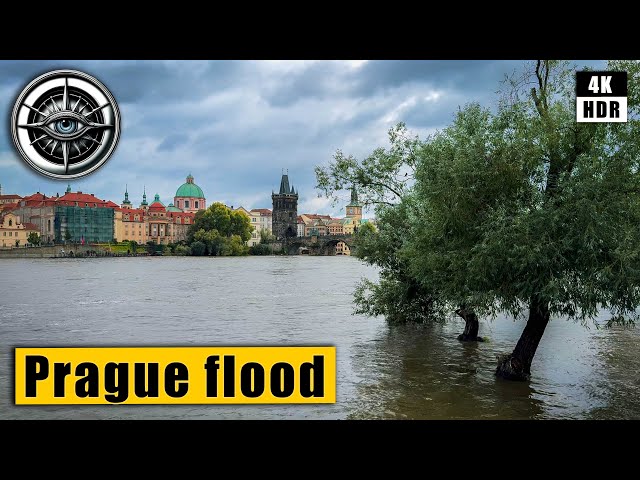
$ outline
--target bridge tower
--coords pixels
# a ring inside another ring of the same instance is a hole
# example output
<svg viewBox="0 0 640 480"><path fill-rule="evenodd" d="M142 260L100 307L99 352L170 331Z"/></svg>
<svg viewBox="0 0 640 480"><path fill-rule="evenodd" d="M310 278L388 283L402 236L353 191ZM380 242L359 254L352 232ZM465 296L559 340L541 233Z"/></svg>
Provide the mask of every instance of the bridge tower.
<svg viewBox="0 0 640 480"><path fill-rule="evenodd" d="M290 187L288 174L283 172L281 180L279 192L277 193L272 192L272 231L277 240L285 241L289 238L297 236L297 205L299 196L292 184Z"/></svg>

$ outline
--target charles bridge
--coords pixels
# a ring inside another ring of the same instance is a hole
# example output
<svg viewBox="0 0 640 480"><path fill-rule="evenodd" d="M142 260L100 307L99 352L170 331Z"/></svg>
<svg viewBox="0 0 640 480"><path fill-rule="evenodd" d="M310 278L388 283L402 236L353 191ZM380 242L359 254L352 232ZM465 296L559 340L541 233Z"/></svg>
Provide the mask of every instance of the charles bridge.
<svg viewBox="0 0 640 480"><path fill-rule="evenodd" d="M319 235L321 236L298 237L292 237L288 238L284 241L279 241L274 243L275 249L283 250L290 255L304 254L315 255L334 255L336 246L339 242L343 242L350 248L352 255L355 249L354 235Z"/></svg>

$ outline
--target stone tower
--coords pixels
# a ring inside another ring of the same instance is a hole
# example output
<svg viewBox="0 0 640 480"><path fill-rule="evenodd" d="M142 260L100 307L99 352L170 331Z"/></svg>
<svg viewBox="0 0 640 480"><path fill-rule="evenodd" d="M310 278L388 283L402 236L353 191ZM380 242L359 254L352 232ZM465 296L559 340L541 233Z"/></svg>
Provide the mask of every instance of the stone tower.
<svg viewBox="0 0 640 480"><path fill-rule="evenodd" d="M273 208L272 219L272 231L277 240L281 240L297 236L297 211L298 195L293 186L289 184L288 174L283 173L280 185L279 193L272 192L272 204Z"/></svg>
<svg viewBox="0 0 640 480"><path fill-rule="evenodd" d="M346 216L352 218L357 228L362 220L362 204L359 203L357 191L355 185L353 185L351 191L351 196L350 203L346 207Z"/></svg>

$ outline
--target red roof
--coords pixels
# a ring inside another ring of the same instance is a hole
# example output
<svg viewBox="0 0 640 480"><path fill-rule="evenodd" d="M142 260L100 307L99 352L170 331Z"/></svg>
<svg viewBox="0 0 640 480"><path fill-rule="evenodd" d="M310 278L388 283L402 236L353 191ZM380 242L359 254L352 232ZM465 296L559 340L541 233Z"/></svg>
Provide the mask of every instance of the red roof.
<svg viewBox="0 0 640 480"><path fill-rule="evenodd" d="M41 201L45 199L47 197L39 192L36 193L22 198L23 201Z"/></svg>
<svg viewBox="0 0 640 480"><path fill-rule="evenodd" d="M23 224L26 230L32 230L39 231L39 227L36 224L27 222Z"/></svg>
<svg viewBox="0 0 640 480"><path fill-rule="evenodd" d="M269 209L252 209L251 212L256 212L261 214L261 216L270 216L272 215L272 211Z"/></svg>
<svg viewBox="0 0 640 480"><path fill-rule="evenodd" d="M162 211L166 210L166 207L160 202L153 202L153 203L149 205L148 209L151 210Z"/></svg>
<svg viewBox="0 0 640 480"><path fill-rule="evenodd" d="M5 212L8 211L15 209L19 207L19 204L17 203L9 203L1 205L0 206L0 210L5 211Z"/></svg>
<svg viewBox="0 0 640 480"><path fill-rule="evenodd" d="M303 215L311 219L317 220L320 219L331 219L330 215L311 214L305 214L307 213L303 214Z"/></svg>
<svg viewBox="0 0 640 480"><path fill-rule="evenodd" d="M79 191L75 193L70 192L56 199L56 203L63 202L63 204L71 203L75 206L75 202L78 202L78 206L83 206L84 203L92 204L95 203L99 205L105 207L107 202L96 197L92 194L86 194Z"/></svg>
<svg viewBox="0 0 640 480"><path fill-rule="evenodd" d="M22 199L22 197L18 195L14 194L11 194L7 195L0 195L0 200L5 200Z"/></svg>

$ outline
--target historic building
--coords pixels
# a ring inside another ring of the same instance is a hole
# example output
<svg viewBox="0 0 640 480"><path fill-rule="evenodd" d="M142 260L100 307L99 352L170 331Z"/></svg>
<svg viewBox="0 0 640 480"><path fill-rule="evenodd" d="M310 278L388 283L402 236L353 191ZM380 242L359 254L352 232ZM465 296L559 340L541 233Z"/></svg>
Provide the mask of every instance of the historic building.
<svg viewBox="0 0 640 480"><path fill-rule="evenodd" d="M114 210L119 206L111 201L99 199L94 195L81 192L72 192L69 185L63 196L48 197L38 192L33 195L24 197L13 211L24 223L35 223L40 233L42 243L56 242L61 243L67 241L92 243L111 242L114 238L115 229Z"/></svg>
<svg viewBox="0 0 640 480"><path fill-rule="evenodd" d="M127 241L134 241L139 244L145 244L147 241L147 227L145 221L145 210L142 208L134 208L128 194L128 187L126 185L124 199L119 208L115 208L114 216L115 224L114 228L115 232L115 238L118 242ZM146 200L146 190L144 196Z"/></svg>
<svg viewBox="0 0 640 480"><path fill-rule="evenodd" d="M297 212L298 195L293 186L289 184L288 174L283 174L281 180L279 192L277 194L272 191L272 232L276 239L280 240L297 236L298 227L297 222L298 215Z"/></svg>
<svg viewBox="0 0 640 480"><path fill-rule="evenodd" d="M174 199L174 206L184 212L194 213L200 210L206 209L206 200L202 189L194 183L194 178L190 173L186 179L186 183L182 184L177 190Z"/></svg>
<svg viewBox="0 0 640 480"><path fill-rule="evenodd" d="M362 217L362 206L359 202L356 188L352 185L351 194L351 198L350 202L346 207L346 217L353 219L353 223L356 225L360 224Z"/></svg>
<svg viewBox="0 0 640 480"><path fill-rule="evenodd" d="M251 247L261 243L261 231L265 231L270 234L272 234L272 211L269 209L255 209L248 210L241 206L237 208L230 207L235 211L240 211L249 217L251 226L253 227L251 234L251 238L247 241L247 245Z"/></svg>
<svg viewBox="0 0 640 480"><path fill-rule="evenodd" d="M38 226L32 223L21 223L19 216L13 213L6 213L0 217L0 246L4 248L11 247L18 247L26 245L28 242L28 237L31 232L39 233L39 229Z"/></svg>

